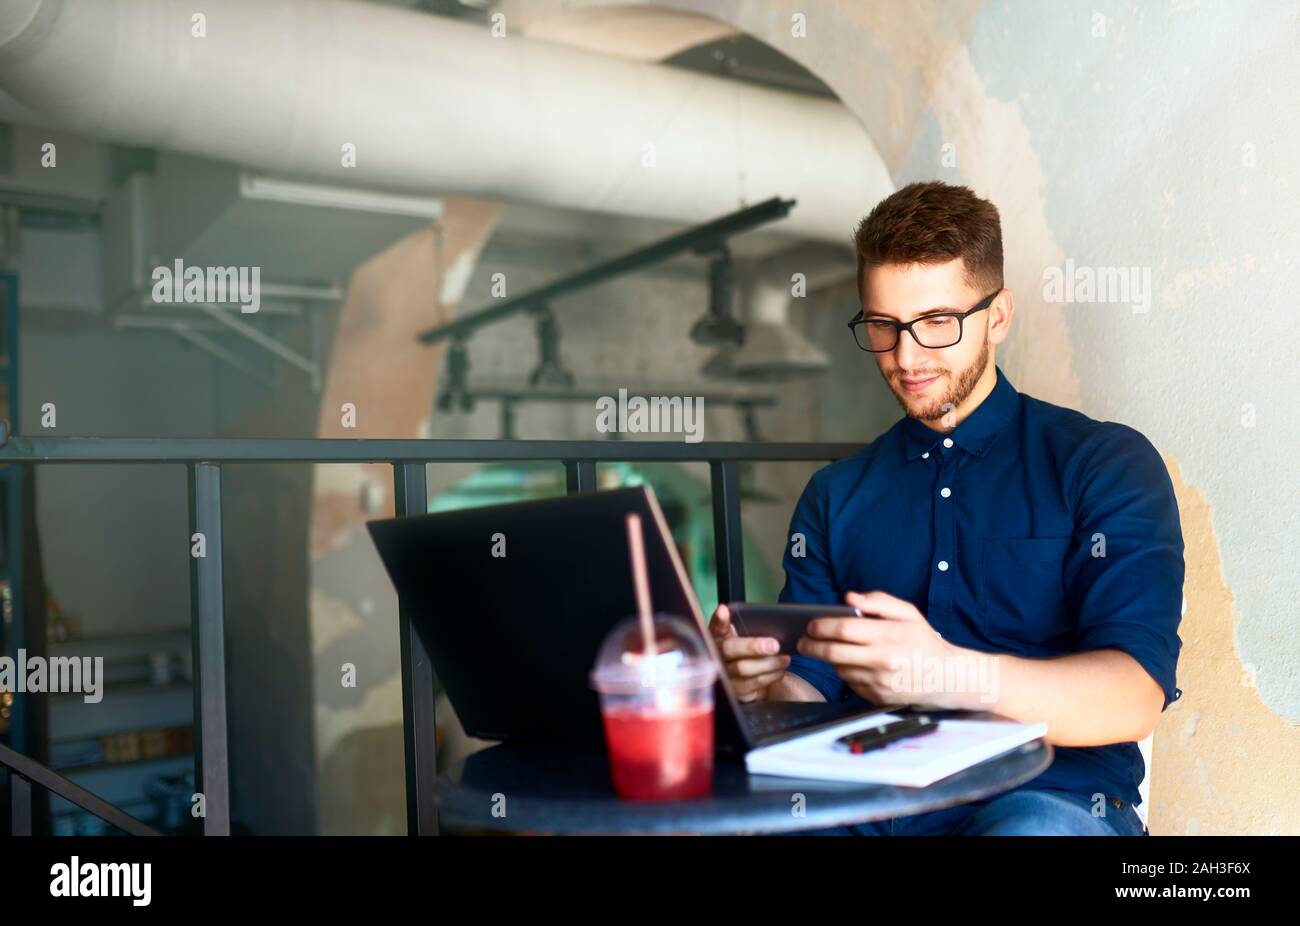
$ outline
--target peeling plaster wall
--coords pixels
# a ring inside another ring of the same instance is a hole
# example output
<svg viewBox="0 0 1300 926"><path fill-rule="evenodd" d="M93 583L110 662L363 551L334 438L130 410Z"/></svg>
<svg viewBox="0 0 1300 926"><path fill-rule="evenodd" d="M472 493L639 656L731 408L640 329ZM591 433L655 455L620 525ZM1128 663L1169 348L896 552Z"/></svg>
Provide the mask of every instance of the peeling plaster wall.
<svg viewBox="0 0 1300 926"><path fill-rule="evenodd" d="M1187 544L1186 614L1179 682L1186 696L1167 710L1155 735L1150 826L1157 833L1300 833L1300 808L1295 791L1300 754L1300 576L1292 566L1300 537L1294 461L1298 433L1295 314L1299 131L1293 118L1300 87L1300 9L1293 4L1195 2L1079 4L801 0L667 0L658 6L711 16L780 49L826 82L864 123L899 184L933 178L963 183L995 201L1002 213L1008 284L1017 298L1016 333L998 359L1017 387L1041 398L1139 428L1162 450L1177 483ZM1074 266L1150 268L1152 294L1147 312L1113 302L1049 303L1043 290L1045 268ZM863 423L886 418L874 372L849 367L819 388L860 394ZM583 8L634 5L606 0L543 0L529 15L576 15ZM791 16L806 15L806 38L791 36ZM838 439L855 426L837 417Z"/></svg>
<svg viewBox="0 0 1300 926"><path fill-rule="evenodd" d="M1300 831L1300 803L1296 798L1297 771L1300 767L1300 738L1293 723L1268 709L1251 667L1244 662L1240 640L1241 611L1235 607L1212 523L1213 512L1203 491L1188 484L1174 458L1165 456L1179 502L1186 545L1188 607L1179 632L1184 644L1177 674L1185 695L1168 711L1153 742L1150 824L1154 833L1196 835L1245 834L1293 835ZM1292 633L1282 624L1283 636Z"/></svg>
<svg viewBox="0 0 1300 926"><path fill-rule="evenodd" d="M1300 532L1294 489L1300 415L1291 399L1299 383L1293 309L1300 230L1295 211L1300 192L1295 121L1278 118L1279 109L1295 109L1300 80L1294 52L1300 37L1300 11L1293 4L1121 4L1107 8L1107 35L1083 40L1033 7L995 28L981 21L972 36L971 55L997 98L1034 90L1019 108L1046 170L1041 199L1062 253L1080 265L1150 267L1154 293L1149 312L1136 314L1127 306L1080 303L1066 312L1083 410L1138 426L1181 470L1188 571L1180 685L1187 694L1164 719L1155 739L1152 826L1165 833L1300 833L1300 668L1300 577L1292 567ZM1026 45L1029 79L994 64L1005 44Z"/></svg>

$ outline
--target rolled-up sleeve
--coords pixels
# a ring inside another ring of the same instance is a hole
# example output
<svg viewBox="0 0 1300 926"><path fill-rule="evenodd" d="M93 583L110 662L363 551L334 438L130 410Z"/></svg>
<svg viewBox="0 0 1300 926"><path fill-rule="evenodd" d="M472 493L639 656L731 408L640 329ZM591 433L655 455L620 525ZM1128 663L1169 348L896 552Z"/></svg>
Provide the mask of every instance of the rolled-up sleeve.
<svg viewBox="0 0 1300 926"><path fill-rule="evenodd" d="M1076 542L1064 575L1067 594L1076 607L1076 650L1118 649L1130 655L1155 680L1165 694L1164 709L1182 694L1176 686L1176 669L1181 643L1178 633L1185 570L1184 544L1176 498L1167 469L1153 445L1140 433L1123 425L1111 424L1081 449L1070 467L1076 494Z"/></svg>
<svg viewBox="0 0 1300 926"><path fill-rule="evenodd" d="M794 510L786 540L783 564L786 580L777 600L783 603L822 604L839 602L841 596L836 588L828 554L825 498L819 493L817 473L805 488ZM818 690L828 702L840 701L848 688L830 663L795 654L787 671L802 678Z"/></svg>

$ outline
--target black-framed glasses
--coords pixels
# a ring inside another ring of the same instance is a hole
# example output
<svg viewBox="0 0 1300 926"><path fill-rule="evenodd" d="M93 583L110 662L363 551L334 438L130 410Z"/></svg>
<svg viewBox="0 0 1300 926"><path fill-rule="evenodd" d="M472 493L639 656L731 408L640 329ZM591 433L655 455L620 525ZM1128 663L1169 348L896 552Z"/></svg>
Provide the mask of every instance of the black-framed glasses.
<svg viewBox="0 0 1300 926"><path fill-rule="evenodd" d="M964 320L974 313L987 309L1001 291L1001 287L964 312L938 313L922 316L904 324L884 317L865 318L861 310L848 324L858 345L862 350L872 352L887 352L895 349L902 331L909 331L916 342L923 348L938 349L953 346L961 340Z"/></svg>

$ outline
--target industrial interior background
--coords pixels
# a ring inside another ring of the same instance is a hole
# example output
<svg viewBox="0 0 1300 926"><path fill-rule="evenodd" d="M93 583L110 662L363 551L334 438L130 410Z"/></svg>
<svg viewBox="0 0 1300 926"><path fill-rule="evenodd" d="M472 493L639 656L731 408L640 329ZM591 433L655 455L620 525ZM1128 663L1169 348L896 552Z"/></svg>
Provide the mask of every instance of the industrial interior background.
<svg viewBox="0 0 1300 926"><path fill-rule="evenodd" d="M850 229L882 196L915 179L965 183L1000 207L1018 322L1000 364L1020 391L1141 429L1163 453L1178 492L1188 553L1178 700L1164 713L1151 750L1149 825L1153 833L1299 833L1300 577L1291 566L1300 539L1295 480L1300 370L1295 361L1300 129L1300 6L1294 3L813 0L376 0L211 0L200 13L176 0L8 0L0 11L0 266L18 282L17 354L5 401L21 435L597 439L592 404L565 393L706 395L705 440L868 441L896 419L897 407L842 327L857 309ZM253 833L404 832L400 678L394 597L362 526L394 509L387 466L228 466L225 482L226 604L232 816ZM183 790L189 710L186 479L181 467L39 467L32 504L51 652L105 651L119 667L115 713L53 699L43 723L51 765L142 817L166 825L169 793ZM786 214L730 236L726 253L683 250L450 341L419 342L419 333L518 294L775 197L795 202ZM775 597L789 512L815 465L764 462L745 469L744 522L750 597ZM706 466L602 466L602 485L648 480L675 505L675 529L706 607L713 605ZM444 464L428 468L433 508L564 492L563 470L549 466ZM153 267L258 266L263 302L256 315L151 300ZM1150 268L1150 307L1048 301L1043 272L1066 264ZM749 335L742 349L696 342L691 327L733 304ZM441 702L447 757L471 750ZM90 818L55 807L56 832L86 831ZM142 756L135 726L170 744ZM340 663L356 664L357 688L339 686ZM808 291L791 297L791 275L804 274Z"/></svg>

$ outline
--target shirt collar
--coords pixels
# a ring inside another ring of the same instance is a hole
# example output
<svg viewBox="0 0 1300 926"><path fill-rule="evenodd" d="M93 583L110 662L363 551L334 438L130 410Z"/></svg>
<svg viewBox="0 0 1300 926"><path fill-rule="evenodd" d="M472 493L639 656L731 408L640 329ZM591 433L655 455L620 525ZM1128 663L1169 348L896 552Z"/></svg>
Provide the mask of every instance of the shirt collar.
<svg viewBox="0 0 1300 926"><path fill-rule="evenodd" d="M982 457L998 435L1017 416L1020 406L1020 395L999 367L995 366L996 378L994 389L975 410L950 432L935 431L916 419L908 417L903 420L904 451L906 459L910 461L932 450L946 438L952 440L954 446Z"/></svg>

